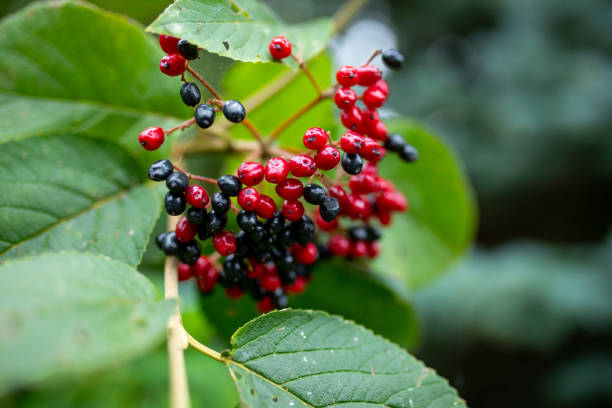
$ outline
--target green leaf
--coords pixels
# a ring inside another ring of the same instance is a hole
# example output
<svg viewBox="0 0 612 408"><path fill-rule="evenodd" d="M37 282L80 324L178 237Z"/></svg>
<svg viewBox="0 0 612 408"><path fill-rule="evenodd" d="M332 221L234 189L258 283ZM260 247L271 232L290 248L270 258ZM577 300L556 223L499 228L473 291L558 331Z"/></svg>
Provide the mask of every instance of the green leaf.
<svg viewBox="0 0 612 408"><path fill-rule="evenodd" d="M155 302L153 287L149 281L129 266L105 257L81 253L63 253L43 255L4 263L0 266L0 359L3 363L0 367L0 392L21 385L33 383L49 377L74 376L112 364L142 352L160 342L165 334L166 322L176 305L170 301Z"/></svg>
<svg viewBox="0 0 612 408"><path fill-rule="evenodd" d="M291 41L293 52L304 60L308 60L319 53L327 46L333 31L332 19L324 18L301 24L286 24L267 6L256 0L177 0L162 13L146 30L152 32L182 38L208 51L233 59L248 62L274 62L269 53L268 46L274 36L284 35ZM286 59L293 67L298 66L290 59Z"/></svg>
<svg viewBox="0 0 612 408"><path fill-rule="evenodd" d="M429 282L446 270L462 254L472 241L475 231L475 205L470 184L460 163L446 146L427 131L410 122L404 121L389 121L389 131L402 134L407 142L415 146L419 152L419 158L416 163L408 164L395 157L390 157L380 163L381 174L393 182L406 196L410 204L410 211L395 216L391 227L384 231L381 245L384 250L374 263L373 268L382 274L396 279L409 289L417 287Z"/></svg>
<svg viewBox="0 0 612 408"><path fill-rule="evenodd" d="M228 366L238 387L242 401L251 407L290 406L313 407L325 407L331 405L381 407L389 406L413 408L465 407L464 403L446 381L398 346L351 322L322 312L287 310L264 315L250 322L236 332L232 338L232 351Z"/></svg>

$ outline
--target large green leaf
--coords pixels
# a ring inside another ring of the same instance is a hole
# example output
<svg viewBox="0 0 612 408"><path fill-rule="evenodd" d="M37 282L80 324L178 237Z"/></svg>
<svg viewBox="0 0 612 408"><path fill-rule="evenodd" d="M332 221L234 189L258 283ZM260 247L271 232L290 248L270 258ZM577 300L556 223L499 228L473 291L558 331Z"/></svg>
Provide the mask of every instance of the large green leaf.
<svg viewBox="0 0 612 408"><path fill-rule="evenodd" d="M462 254L472 241L475 230L475 219L474 202L471 187L459 162L445 145L425 130L407 121L389 121L390 131L402 134L406 140L419 150L419 160L412 164L407 164L395 156L386 158L380 165L382 175L391 180L406 196L410 204L409 212L394 217L392 226L384 231L382 242L383 252L374 263L374 267L378 272L396 279L407 288L418 287L430 281L447 269L458 256Z"/></svg>
<svg viewBox="0 0 612 408"><path fill-rule="evenodd" d="M333 31L333 25L330 19L324 18L301 24L286 24L266 5L256 0L177 0L162 13L147 29L153 33L170 35L185 39L211 52L237 60L249 62L265 62L274 61L269 54L268 46L272 38L279 35L284 35L291 41L294 53L303 59L308 60L323 50L327 45ZM288 62L296 66L289 58Z"/></svg>
<svg viewBox="0 0 612 408"><path fill-rule="evenodd" d="M419 408L465 407L464 403L446 381L398 346L351 322L322 312L287 310L270 313L252 321L237 331L232 338L231 359L228 364L239 390L242 401L250 407L290 406L313 407L341 406L396 407Z"/></svg>
<svg viewBox="0 0 612 408"><path fill-rule="evenodd" d="M170 301L155 302L153 285L129 266L102 256L80 253L63 253L43 255L4 263L0 266L0 374L0 392L22 384L29 384L50 377L71 376L97 369L143 352L161 341L165 332L167 320L176 305Z"/></svg>

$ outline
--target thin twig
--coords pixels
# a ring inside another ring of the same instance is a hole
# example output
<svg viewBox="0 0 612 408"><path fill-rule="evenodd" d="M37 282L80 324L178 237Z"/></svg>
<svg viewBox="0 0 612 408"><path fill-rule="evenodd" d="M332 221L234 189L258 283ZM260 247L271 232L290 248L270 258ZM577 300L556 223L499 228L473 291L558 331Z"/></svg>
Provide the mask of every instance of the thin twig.
<svg viewBox="0 0 612 408"><path fill-rule="evenodd" d="M176 165L172 166L177 170L183 173L190 179L201 181L217 185L217 180L215 179L197 175L190 173Z"/></svg>
<svg viewBox="0 0 612 408"><path fill-rule="evenodd" d="M267 141L270 144L279 137L281 133L285 130L293 123L323 100L322 96L320 95L314 99L306 105L304 106L280 124L272 131L270 136Z"/></svg>
<svg viewBox="0 0 612 408"><path fill-rule="evenodd" d="M382 53L382 50L378 49L373 52L373 53L365 63L364 65L369 65L374 59L374 58Z"/></svg>
<svg viewBox="0 0 612 408"><path fill-rule="evenodd" d="M334 29L333 34L336 34L344 28L352 18L356 15L359 10L363 7L367 0L349 0L336 12L333 18L334 22Z"/></svg>
<svg viewBox="0 0 612 408"><path fill-rule="evenodd" d="M214 88L211 84L210 84L194 70L193 69L188 63L186 66L186 70L203 85L204 85L214 97L221 100L223 99L220 95Z"/></svg>
<svg viewBox="0 0 612 408"><path fill-rule="evenodd" d="M303 71L315 88L319 97L322 93L322 91L319 84L311 73L306 66L306 65L303 60L302 61L299 57L292 53L291 56L298 64L301 70Z"/></svg>
<svg viewBox="0 0 612 408"><path fill-rule="evenodd" d="M187 332L185 332L189 345L197 350L201 353L221 362L225 362L227 360L222 357L220 353L200 343Z"/></svg>
<svg viewBox="0 0 612 408"><path fill-rule="evenodd" d="M192 119L187 120L172 128L164 131L165 135L171 134L172 133L177 130L182 130L194 124L195 122L195 118L190 118Z"/></svg>

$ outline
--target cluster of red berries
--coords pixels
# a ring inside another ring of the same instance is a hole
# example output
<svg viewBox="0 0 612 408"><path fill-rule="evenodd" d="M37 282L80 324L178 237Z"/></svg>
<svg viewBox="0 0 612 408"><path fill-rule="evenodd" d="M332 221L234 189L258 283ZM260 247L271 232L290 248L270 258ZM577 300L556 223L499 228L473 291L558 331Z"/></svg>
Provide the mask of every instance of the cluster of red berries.
<svg viewBox="0 0 612 408"><path fill-rule="evenodd" d="M385 156L386 152L397 152L402 159L411 162L417 159L417 151L398 134L389 134L377 111L385 102L390 91L379 68L368 64L358 68L346 66L338 69L335 102L342 111L341 120L347 131L337 140L333 140L330 133L318 127L307 129L302 139L307 151L301 154L270 157L265 164L254 161L244 161L233 174L226 174L214 180L186 174L166 159L155 162L149 170L149 178L155 181L165 181L168 191L165 200L166 213L175 216L186 213L178 222L175 230L157 236L157 244L167 255L177 255L180 261L178 271L179 281L195 277L202 294L208 294L218 285L224 287L228 297L237 298L248 292L256 301L261 312L288 305L287 293L300 293L309 281L312 267L320 258L333 256L353 259L378 256L381 232L374 224L389 225L392 212L405 211L408 205L402 193L395 189L392 183L379 175L377 165ZM280 60L291 55L291 44L283 37L275 37L268 47L273 58ZM188 81L181 89L181 97L188 106L196 106L200 100L199 89ZM181 40L160 36L160 43L165 52L185 58L180 48ZM398 68L403 58L396 50L385 50L382 59L390 68ZM219 191L210 196L202 186L190 183L190 178L216 182ZM202 256L201 242L211 240L217 255ZM277 197L264 194L263 182L273 186ZM234 212L237 229L231 230L228 214ZM356 86L367 87L359 98L352 88ZM210 127L202 125L202 116L198 116L199 104L195 114L195 122L202 127ZM336 177L332 179L323 172L336 170ZM365 106L363 112L357 104L359 99ZM309 178L306 184L299 178ZM321 233L315 234L315 224Z"/></svg>

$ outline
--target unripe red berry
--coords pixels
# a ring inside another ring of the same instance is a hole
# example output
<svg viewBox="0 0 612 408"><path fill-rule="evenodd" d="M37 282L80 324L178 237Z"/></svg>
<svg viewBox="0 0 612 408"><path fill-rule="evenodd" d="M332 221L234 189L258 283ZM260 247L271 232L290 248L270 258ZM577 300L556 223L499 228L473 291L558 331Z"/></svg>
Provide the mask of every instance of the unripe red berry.
<svg viewBox="0 0 612 408"><path fill-rule="evenodd" d="M225 291L228 297L232 298L233 299L237 299L241 297L244 293L240 287L238 286L233 286L235 287L227 288Z"/></svg>
<svg viewBox="0 0 612 408"><path fill-rule="evenodd" d="M179 262L177 267L178 281L184 281L189 279L193 276L191 266L181 262Z"/></svg>
<svg viewBox="0 0 612 408"><path fill-rule="evenodd" d="M317 260L319 255L317 247L314 243L310 242L305 247L297 243L292 246L291 251L293 255L295 260L302 264L307 265L313 264Z"/></svg>
<svg viewBox="0 0 612 408"><path fill-rule="evenodd" d="M341 121L343 125L348 129L357 131L360 130L362 121L362 112L356 105L351 108L343 111L341 115Z"/></svg>
<svg viewBox="0 0 612 408"><path fill-rule="evenodd" d="M316 172L317 166L313 158L306 155L295 155L289 162L289 168L292 174L296 177L310 177Z"/></svg>
<svg viewBox="0 0 612 408"><path fill-rule="evenodd" d="M386 191L376 198L376 204L379 208L391 211L404 211L408 208L408 203L405 197L401 192L397 191Z"/></svg>
<svg viewBox="0 0 612 408"><path fill-rule="evenodd" d="M358 84L364 86L369 86L375 83L382 78L382 74L381 70L377 67L372 65L365 65L358 68Z"/></svg>
<svg viewBox="0 0 612 408"><path fill-rule="evenodd" d="M254 260L251 260L251 269L247 271L247 275L250 279L254 279L263 276L265 272L266 268L265 264L258 262L254 262Z"/></svg>
<svg viewBox="0 0 612 408"><path fill-rule="evenodd" d="M192 272L194 276L199 277L205 276L209 269L214 269L212 262L205 256L203 255L198 258L198 259L194 265L192 265Z"/></svg>
<svg viewBox="0 0 612 408"><path fill-rule="evenodd" d="M389 87L387 83L384 79L380 79L372 85L370 86L378 88L380 90L387 96L389 95Z"/></svg>
<svg viewBox="0 0 612 408"><path fill-rule="evenodd" d="M177 241L184 243L191 241L197 234L199 228L196 224L192 224L184 217L178 221L176 227L175 234Z"/></svg>
<svg viewBox="0 0 612 408"><path fill-rule="evenodd" d="M321 217L319 208L317 208L316 213L316 224L319 228L320 229L324 231L333 231L337 229L338 227L338 217L336 217L333 221L329 222L326 221Z"/></svg>
<svg viewBox="0 0 612 408"><path fill-rule="evenodd" d="M271 311L274 310L274 304L272 300L269 296L266 296L257 302L257 307L260 313L266 313Z"/></svg>
<svg viewBox="0 0 612 408"><path fill-rule="evenodd" d="M160 62L160 68L161 72L169 76L177 76L183 74L185 70L186 65L186 61L179 53L174 53L163 57Z"/></svg>
<svg viewBox="0 0 612 408"><path fill-rule="evenodd" d="M274 184L278 184L286 179L289 173L289 164L284 158L280 157L275 157L268 160L265 169L265 177L266 181Z"/></svg>
<svg viewBox="0 0 612 408"><path fill-rule="evenodd" d="M139 135L139 143L147 150L152 151L158 149L164 142L165 137L164 130L160 127L149 127L142 131Z"/></svg>
<svg viewBox="0 0 612 408"><path fill-rule="evenodd" d="M268 219L273 217L277 210L277 206L274 200L270 197L264 194L260 194L256 209L257 216Z"/></svg>
<svg viewBox="0 0 612 408"><path fill-rule="evenodd" d="M357 195L352 194L348 196L348 204L346 208L346 213L350 218L355 219L367 220L372 213L372 207L371 203L367 200Z"/></svg>
<svg viewBox="0 0 612 408"><path fill-rule="evenodd" d="M351 241L350 246L349 256L353 258L360 258L368 255L368 250L367 245L365 241Z"/></svg>
<svg viewBox="0 0 612 408"><path fill-rule="evenodd" d="M223 231L213 236L213 245L216 251L223 256L227 256L233 254L236 250L236 241L234 235L229 231Z"/></svg>
<svg viewBox="0 0 612 408"><path fill-rule="evenodd" d="M198 185L190 185L187 189L185 193L185 197L187 202L192 206L198 208L203 208L207 205L209 201L209 197L206 191L202 186Z"/></svg>
<svg viewBox="0 0 612 408"><path fill-rule="evenodd" d="M303 138L303 143L306 148L319 151L326 145L328 139L326 131L318 127L314 127L307 130Z"/></svg>
<svg viewBox="0 0 612 408"><path fill-rule="evenodd" d="M168 54L173 54L178 53L178 51L177 44L180 39L178 38L166 35L160 35L159 38L159 43L163 51Z"/></svg>
<svg viewBox="0 0 612 408"><path fill-rule="evenodd" d="M274 59L279 60L283 59L291 55L292 50L292 46L290 42L283 36L279 36L274 38L273 38L269 44L269 51L271 55Z"/></svg>
<svg viewBox="0 0 612 408"><path fill-rule="evenodd" d="M384 122L380 121L378 121L374 126L372 129L367 130L368 135L375 139L383 141L386 141L388 138L388 131L386 126Z"/></svg>
<svg viewBox="0 0 612 408"><path fill-rule="evenodd" d="M374 129L377 123L379 123L380 119L377 110L373 109L373 110L369 109L362 112L362 125L366 132L369 132Z"/></svg>
<svg viewBox="0 0 612 408"><path fill-rule="evenodd" d="M340 161L341 157L340 152L334 147L328 145L316 153L314 157L314 160L318 168L325 170L330 170L336 167Z"/></svg>
<svg viewBox="0 0 612 408"><path fill-rule="evenodd" d="M377 178L369 174L364 174L363 172L358 175L351 176L349 183L349 187L351 188L351 192L358 195L367 194L374 192L378 190Z"/></svg>
<svg viewBox="0 0 612 408"><path fill-rule="evenodd" d="M349 203L348 196L348 195L343 187L338 185L334 185L329 188L329 195L337 199L339 203L341 212L344 213Z"/></svg>
<svg viewBox="0 0 612 408"><path fill-rule="evenodd" d="M302 196L303 192L303 185L301 181L297 179L293 178L289 178L284 181L276 186L275 190L278 195L285 200L294 201L298 199Z"/></svg>
<svg viewBox="0 0 612 408"><path fill-rule="evenodd" d="M365 136L363 146L360 152L361 156L367 160L371 160L373 161L377 160L380 156L381 146L373 139Z"/></svg>
<svg viewBox="0 0 612 408"><path fill-rule="evenodd" d="M350 88L340 88L335 94L334 98L335 104L336 102L337 107L343 110L348 109L355 105L357 98L357 94Z"/></svg>
<svg viewBox="0 0 612 408"><path fill-rule="evenodd" d="M265 275L259 278L260 285L268 292L272 292L276 289L281 286L281 281L278 275Z"/></svg>
<svg viewBox="0 0 612 408"><path fill-rule="evenodd" d="M364 164L361 174L367 174L371 175L375 177L378 177L378 169L376 164L371 162ZM384 180L386 183L387 181L383 179L377 179L377 183L380 183L380 180Z"/></svg>
<svg viewBox="0 0 612 408"><path fill-rule="evenodd" d="M386 100L387 95L382 91L378 88L374 86L370 86L363 92L362 96L362 100L365 105L370 109L375 109L383 106Z"/></svg>
<svg viewBox="0 0 612 408"><path fill-rule="evenodd" d="M341 235L334 235L329 238L328 246L333 255L340 257L347 256L350 250L350 244L349 240L345 237Z"/></svg>
<svg viewBox="0 0 612 408"><path fill-rule="evenodd" d="M368 257L373 258L375 258L380 252L380 246L379 242L375 241L370 241L372 242L366 242L367 252Z"/></svg>
<svg viewBox="0 0 612 408"><path fill-rule="evenodd" d="M285 200L282 205L281 210L285 218L291 221L299 221L304 213L304 209L303 204L299 201L291 201Z"/></svg>
<svg viewBox="0 0 612 408"><path fill-rule="evenodd" d="M391 213L389 210L377 208L376 216L379 220L382 225L387 226L391 224L392 218Z"/></svg>
<svg viewBox="0 0 612 408"><path fill-rule="evenodd" d="M362 136L353 132L347 132L340 138L340 145L343 151L347 153L357 153L361 151L365 141Z"/></svg>
<svg viewBox="0 0 612 408"><path fill-rule="evenodd" d="M278 272L276 266L273 262L270 262L265 264L265 268L264 275L276 275Z"/></svg>
<svg viewBox="0 0 612 408"><path fill-rule="evenodd" d="M258 204L259 198L259 194L256 189L251 187L247 187L240 191L237 198L238 204L246 211L252 211L256 210Z"/></svg>
<svg viewBox="0 0 612 408"><path fill-rule="evenodd" d="M260 184L264 177L264 167L260 163L250 162L244 162L238 167L237 174L238 177L242 183L248 186L254 186Z"/></svg>
<svg viewBox="0 0 612 408"><path fill-rule="evenodd" d="M342 86L346 87L350 87L356 85L359 80L359 76L358 69L353 66L343 66L337 71L336 75L336 79L338 83Z"/></svg>
<svg viewBox="0 0 612 408"><path fill-rule="evenodd" d="M307 281L304 277L300 276L298 276L293 284L284 286L284 290L286 293L297 294L301 293L305 289L307 282Z"/></svg>
<svg viewBox="0 0 612 408"><path fill-rule="evenodd" d="M207 293L211 292L213 290L217 283L219 275L218 271L212 267L207 269L205 273L197 277L197 285L200 291Z"/></svg>

